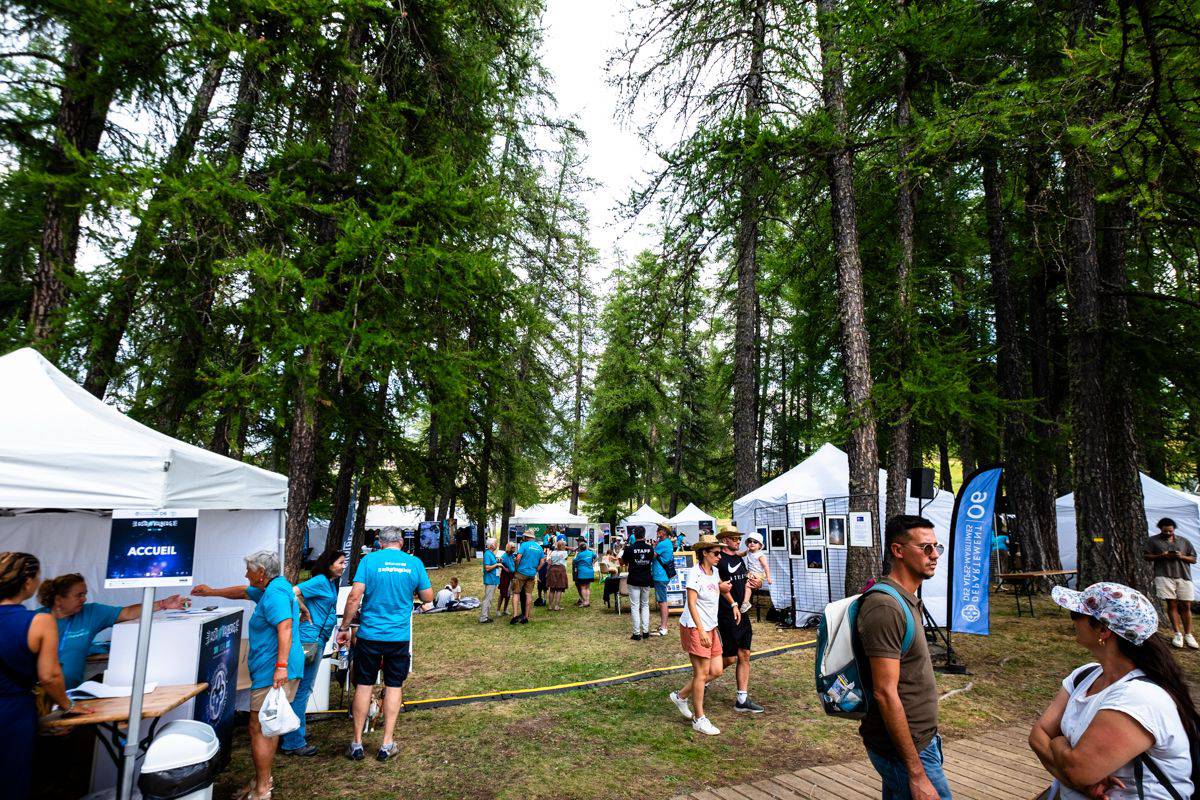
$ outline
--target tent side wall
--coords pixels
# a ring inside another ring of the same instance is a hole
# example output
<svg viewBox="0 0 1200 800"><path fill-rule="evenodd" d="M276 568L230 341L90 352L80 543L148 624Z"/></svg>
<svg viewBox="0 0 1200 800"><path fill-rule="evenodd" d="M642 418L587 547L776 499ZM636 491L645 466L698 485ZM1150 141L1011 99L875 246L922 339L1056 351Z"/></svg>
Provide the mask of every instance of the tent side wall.
<svg viewBox="0 0 1200 800"><path fill-rule="evenodd" d="M1200 553L1200 504L1184 506L1174 505L1169 506L1152 504L1151 500L1144 509L1147 522L1147 537L1157 532L1155 524L1160 518L1169 517L1177 523L1176 534L1189 540ZM1056 502L1056 518L1060 557L1063 569L1074 570L1078 568L1077 545L1077 529L1073 495L1066 495ZM1200 565L1194 563L1191 567L1192 581L1200 584Z"/></svg>

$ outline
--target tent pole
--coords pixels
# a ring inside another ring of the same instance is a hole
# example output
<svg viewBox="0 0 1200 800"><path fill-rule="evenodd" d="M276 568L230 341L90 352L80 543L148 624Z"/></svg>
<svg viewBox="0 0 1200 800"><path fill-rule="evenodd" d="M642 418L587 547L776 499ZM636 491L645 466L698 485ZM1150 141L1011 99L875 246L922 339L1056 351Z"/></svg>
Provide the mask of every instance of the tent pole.
<svg viewBox="0 0 1200 800"><path fill-rule="evenodd" d="M278 513L277 524L277 550L281 569L286 563L286 510L280 509Z"/></svg>
<svg viewBox="0 0 1200 800"><path fill-rule="evenodd" d="M149 646L155 599L155 587L144 587L143 592L134 671L130 699L128 727L118 785L118 800L128 800L132 797L133 779L140 747L140 733Z"/></svg>

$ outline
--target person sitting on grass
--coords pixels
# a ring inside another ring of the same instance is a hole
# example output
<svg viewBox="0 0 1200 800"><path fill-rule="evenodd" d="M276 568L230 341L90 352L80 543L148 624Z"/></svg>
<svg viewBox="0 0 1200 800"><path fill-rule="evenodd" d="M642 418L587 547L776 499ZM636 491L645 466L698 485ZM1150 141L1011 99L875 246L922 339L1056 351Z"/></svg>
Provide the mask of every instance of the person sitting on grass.
<svg viewBox="0 0 1200 800"><path fill-rule="evenodd" d="M1030 732L1029 745L1055 780L1049 796L1069 800L1105 797L1109 800L1166 800L1193 797L1191 745L1200 734L1200 720L1184 675L1158 631L1159 619L1153 604L1141 593L1118 583L1102 582L1091 585L1081 592L1054 586L1052 600L1070 612L1077 644L1089 651L1093 662L1074 670Z"/></svg>
<svg viewBox="0 0 1200 800"><path fill-rule="evenodd" d="M677 692L672 692L669 697L684 718L692 721L693 730L708 735L716 735L721 732L705 716L704 703L705 685L720 676L724 672L723 648L718 626L718 600L722 595L729 602L736 617L740 620L740 611L730 594L731 584L720 581L716 566L720 558L722 545L714 536L703 535L693 547L697 560L697 565L688 570L684 578L687 597L683 614L680 620L680 636L683 649L689 656L693 671L691 679ZM695 708L694 715L689 706L689 697Z"/></svg>

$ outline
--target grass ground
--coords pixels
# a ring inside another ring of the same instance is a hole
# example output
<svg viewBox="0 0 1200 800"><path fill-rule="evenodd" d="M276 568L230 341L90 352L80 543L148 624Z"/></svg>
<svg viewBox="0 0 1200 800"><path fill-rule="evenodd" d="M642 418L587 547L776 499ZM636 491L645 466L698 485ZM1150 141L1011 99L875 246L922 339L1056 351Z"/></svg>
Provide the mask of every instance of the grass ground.
<svg viewBox="0 0 1200 800"><path fill-rule="evenodd" d="M757 716L734 714L732 672L711 687L707 712L722 733L714 738L695 734L665 697L685 680L683 675L533 698L402 713L396 732L401 754L383 765L371 759L381 734L367 735L368 761L352 763L342 757L350 726L341 715L310 725L308 739L322 750L314 759L277 758L275 775L277 800L316 800L324 798L480 799L667 797L707 786L737 783L811 765L860 758L864 754L854 724L825 717L814 694L812 650L799 650L752 662L751 695L768 710ZM538 608L531 625L477 624L477 612L428 615L414 620L415 670L404 688L408 700L556 684L684 663L673 619L671 636L640 642L629 641L629 616L607 613L596 591L591 609L576 608L573 588L561 613ZM938 675L940 691L972 687L941 702L940 719L943 735L954 738L1033 719L1053 695L1064 675L1087 656L1073 642L1072 627L1065 613L1046 600L1037 603L1038 618L1016 618L1011 595L993 596L991 637L956 636L955 645L971 672L969 676ZM251 775L245 731L235 739L233 761L218 783L216 797L227 797ZM755 650L815 638L814 631L779 629L765 621L755 625ZM432 572L435 589L457 574L467 595L482 595L478 562ZM1200 681L1200 653L1180 652L1180 659L1192 682Z"/></svg>

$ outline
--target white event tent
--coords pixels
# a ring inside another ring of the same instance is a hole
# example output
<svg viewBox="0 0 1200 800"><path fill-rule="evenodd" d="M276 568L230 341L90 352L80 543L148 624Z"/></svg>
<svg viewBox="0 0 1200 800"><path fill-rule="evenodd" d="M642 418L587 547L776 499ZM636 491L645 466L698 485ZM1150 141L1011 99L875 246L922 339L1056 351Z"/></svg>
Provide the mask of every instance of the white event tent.
<svg viewBox="0 0 1200 800"><path fill-rule="evenodd" d="M509 525L555 525L573 528L584 528L589 524L586 516L571 513L565 503L561 504L546 503L536 504L522 510L511 517L509 521Z"/></svg>
<svg viewBox="0 0 1200 800"><path fill-rule="evenodd" d="M20 349L0 358L0 464L0 550L33 552L40 560L44 577L79 571L87 580L90 600L125 605L140 600L140 589L108 590L103 588L110 529L109 512L115 509L199 508L193 567L197 582L228 586L244 580L243 555L265 549L282 551L288 478L174 439L130 419L84 390L32 349Z"/></svg>
<svg viewBox="0 0 1200 800"><path fill-rule="evenodd" d="M690 504L675 516L669 519L669 523L675 531L683 533L686 545L694 545L700 535L700 523L707 522L713 534L717 532L717 519L701 509L694 504Z"/></svg>
<svg viewBox="0 0 1200 800"><path fill-rule="evenodd" d="M1160 518L1168 517L1176 521L1176 535L1186 538L1200 552L1200 497L1167 486L1144 474L1140 474L1144 501L1144 511L1147 522L1147 536L1158 533L1155 525ZM1072 570L1077 568L1077 531L1073 492L1058 498L1056 502L1057 531L1061 561L1064 569ZM1191 568L1194 582L1200 580L1200 569L1194 564Z"/></svg>
<svg viewBox="0 0 1200 800"><path fill-rule="evenodd" d="M812 501L840 501L843 506L849 492L849 471L847 454L827 442L803 462L733 503L733 518L743 535L756 530L756 509L778 510L791 503L808 503ZM825 574L807 571L802 560L790 565L788 553L785 549L769 551L769 562L772 573L771 596L776 607L782 608L790 606L793 595L817 599L816 606L841 599L845 589ZM934 577L923 583L922 598L930 613L939 624L945 624L949 580L948 557L942 556ZM952 493L939 491L935 498L925 501L920 512L934 524L939 542L948 545L954 500ZM886 471L879 470L879 507L881 511L878 523L881 540L885 521L882 512L886 507ZM915 515L920 507L917 499L908 497L906 512ZM789 510L788 527L800 527L804 520L796 519L794 508ZM794 583L790 589L786 577L791 572Z"/></svg>
<svg viewBox="0 0 1200 800"><path fill-rule="evenodd" d="M425 518L425 512L424 508L390 505L369 505L367 511L365 521L365 530L377 530L387 527L394 527L406 530L415 530Z"/></svg>
<svg viewBox="0 0 1200 800"><path fill-rule="evenodd" d="M644 504L618 523L618 530L622 532L628 532L629 526L639 525L645 528L646 535L652 537L658 524L670 525L670 521L664 516L652 508L648 504Z"/></svg>

